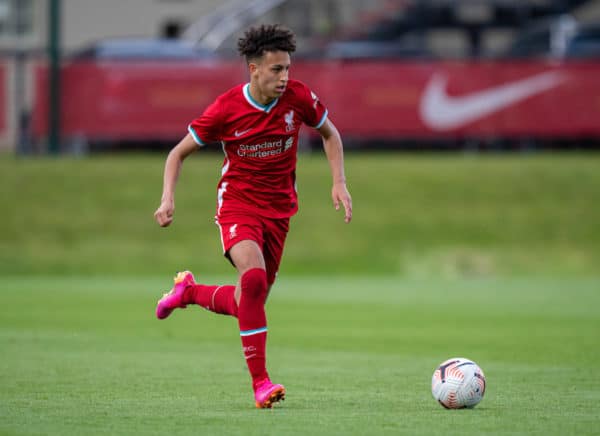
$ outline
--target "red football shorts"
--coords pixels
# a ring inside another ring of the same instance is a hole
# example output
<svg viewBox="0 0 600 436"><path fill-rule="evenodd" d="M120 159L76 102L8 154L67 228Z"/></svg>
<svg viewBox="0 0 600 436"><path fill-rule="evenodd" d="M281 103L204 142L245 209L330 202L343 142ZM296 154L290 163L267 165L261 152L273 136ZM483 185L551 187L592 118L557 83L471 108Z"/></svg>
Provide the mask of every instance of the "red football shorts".
<svg viewBox="0 0 600 436"><path fill-rule="evenodd" d="M216 217L216 223L220 229L222 243L224 255L231 261L229 254L229 250L237 243L244 240L250 240L254 241L261 247L266 267L267 281L269 285L274 283L279 267L283 251L285 241L289 228L289 218L268 218L253 214L226 214Z"/></svg>

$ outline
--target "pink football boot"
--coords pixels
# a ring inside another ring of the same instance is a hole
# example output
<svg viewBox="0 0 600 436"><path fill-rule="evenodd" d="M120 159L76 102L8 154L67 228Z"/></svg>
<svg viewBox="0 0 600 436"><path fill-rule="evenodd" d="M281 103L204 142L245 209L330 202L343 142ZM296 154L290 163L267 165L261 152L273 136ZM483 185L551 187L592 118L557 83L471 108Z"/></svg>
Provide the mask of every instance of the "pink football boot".
<svg viewBox="0 0 600 436"><path fill-rule="evenodd" d="M275 403L285 399L285 389L283 385L278 384L274 384L268 379L266 379L256 387L255 393L256 407L259 408L272 408L273 403Z"/></svg>
<svg viewBox="0 0 600 436"><path fill-rule="evenodd" d="M163 319L168 317L175 308L185 308L186 304L183 300L185 289L189 286L195 284L194 278L191 272L188 271L178 272L174 279L174 285L170 292L164 294L162 298L158 302L156 309L156 315L158 319Z"/></svg>

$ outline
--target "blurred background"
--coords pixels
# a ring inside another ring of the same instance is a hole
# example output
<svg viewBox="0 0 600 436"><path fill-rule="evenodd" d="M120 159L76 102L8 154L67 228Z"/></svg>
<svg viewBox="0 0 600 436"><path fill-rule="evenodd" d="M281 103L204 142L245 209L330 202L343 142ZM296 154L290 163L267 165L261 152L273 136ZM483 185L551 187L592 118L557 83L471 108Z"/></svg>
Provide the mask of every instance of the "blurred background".
<svg viewBox="0 0 600 436"><path fill-rule="evenodd" d="M160 199L163 166L167 151L186 133L186 126L221 92L248 79L244 61L236 54L236 41L250 25L277 22L291 27L298 34L298 51L293 57L292 77L305 81L320 96L344 139L349 187L356 203L353 225L343 226L329 199L330 174L319 139L310 128L303 128L297 176L301 208L293 223L282 271L302 275L338 273L419 276L499 276L517 274L596 275L600 261L600 173L597 156L600 145L600 0L372 0L260 0L230 1L188 0L0 0L0 150L1 196L8 208L0 234L0 273L166 275L183 267L231 275L231 266L220 256L221 248L213 220L217 183L224 154L217 143L187 162L177 194L176 225L160 230L151 217Z"/></svg>
<svg viewBox="0 0 600 436"><path fill-rule="evenodd" d="M297 32L299 49L294 58L294 77L309 82L329 108L349 148L505 150L542 148L565 149L598 148L600 136L600 1L596 0L355 0L256 0L248 1L174 0L0 0L0 149L21 154L60 153L82 154L92 151L168 148L185 133L184 126L223 90L246 79L246 73L236 53L236 42L247 26L267 22L283 23ZM308 149L320 145L309 133L303 142Z"/></svg>

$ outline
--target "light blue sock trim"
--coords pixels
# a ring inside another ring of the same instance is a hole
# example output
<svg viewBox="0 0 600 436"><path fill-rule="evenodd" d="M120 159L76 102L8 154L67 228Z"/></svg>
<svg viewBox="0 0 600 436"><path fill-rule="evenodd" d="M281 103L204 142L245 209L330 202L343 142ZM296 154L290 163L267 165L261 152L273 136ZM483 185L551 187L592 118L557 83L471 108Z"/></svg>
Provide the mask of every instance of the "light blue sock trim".
<svg viewBox="0 0 600 436"><path fill-rule="evenodd" d="M240 332L240 336L249 336L265 332L267 332L267 328L266 326L261 328L251 330L241 331Z"/></svg>

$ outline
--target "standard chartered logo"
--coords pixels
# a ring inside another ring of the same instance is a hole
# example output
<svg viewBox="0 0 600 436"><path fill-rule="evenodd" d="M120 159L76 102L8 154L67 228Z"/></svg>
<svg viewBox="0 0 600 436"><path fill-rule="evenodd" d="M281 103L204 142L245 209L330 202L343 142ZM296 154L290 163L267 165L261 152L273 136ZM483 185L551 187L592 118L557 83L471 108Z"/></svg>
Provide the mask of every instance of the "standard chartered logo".
<svg viewBox="0 0 600 436"><path fill-rule="evenodd" d="M289 150L292 146L294 141L294 137L289 137L284 144L282 139L275 141L267 141L257 144L242 144L238 147L237 154L243 157L253 157L264 158L281 154L284 152Z"/></svg>

